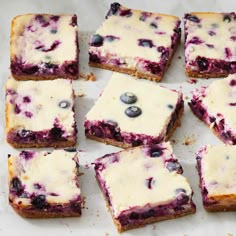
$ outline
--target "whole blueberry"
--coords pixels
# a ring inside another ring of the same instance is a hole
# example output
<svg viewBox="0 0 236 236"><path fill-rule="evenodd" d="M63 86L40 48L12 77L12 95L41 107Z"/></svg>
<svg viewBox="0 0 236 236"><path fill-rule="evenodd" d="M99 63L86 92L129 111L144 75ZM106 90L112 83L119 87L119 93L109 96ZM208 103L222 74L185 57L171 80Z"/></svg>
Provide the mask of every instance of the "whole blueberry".
<svg viewBox="0 0 236 236"><path fill-rule="evenodd" d="M223 17L223 21L229 23L231 22L231 16L229 15L224 15Z"/></svg>
<svg viewBox="0 0 236 236"><path fill-rule="evenodd" d="M139 107L135 106L131 106L129 107L125 110L125 114L129 117L134 118L139 116L140 114L141 116L142 111Z"/></svg>
<svg viewBox="0 0 236 236"><path fill-rule="evenodd" d="M148 39L138 39L138 45L140 46L152 48L154 46L152 40Z"/></svg>
<svg viewBox="0 0 236 236"><path fill-rule="evenodd" d="M102 36L98 34L96 34L92 36L91 41L91 46L99 47L103 45L103 40L104 40Z"/></svg>
<svg viewBox="0 0 236 236"><path fill-rule="evenodd" d="M120 100L124 103L127 104L132 104L136 102L137 100L137 96L134 94L130 92L126 92L120 96Z"/></svg>
<svg viewBox="0 0 236 236"><path fill-rule="evenodd" d="M33 66L29 67L26 67L22 69L22 72L25 74L30 75L35 74L38 70L39 69L38 66Z"/></svg>
<svg viewBox="0 0 236 236"><path fill-rule="evenodd" d="M182 188L179 188L175 190L175 194L178 195L180 193L181 193L185 194L186 192L186 190Z"/></svg>
<svg viewBox="0 0 236 236"><path fill-rule="evenodd" d="M198 66L200 71L204 71L208 69L209 64L207 59L203 57L198 57L196 60L196 62Z"/></svg>
<svg viewBox="0 0 236 236"><path fill-rule="evenodd" d="M153 22L151 24L150 22L150 27L156 29L158 28L157 24Z"/></svg>
<svg viewBox="0 0 236 236"><path fill-rule="evenodd" d="M14 191L19 197L23 192L23 188L21 180L17 177L14 177L11 181L11 190Z"/></svg>
<svg viewBox="0 0 236 236"><path fill-rule="evenodd" d="M117 127L118 125L119 124L115 121L111 120L106 120L106 124L108 124L114 127Z"/></svg>
<svg viewBox="0 0 236 236"><path fill-rule="evenodd" d="M190 21L197 23L201 22L200 21L200 19L196 16L190 14L186 14L185 17L187 19Z"/></svg>
<svg viewBox="0 0 236 236"><path fill-rule="evenodd" d="M46 200L46 196L42 194L38 195L32 198L31 203L33 206L39 209L42 209L46 207L47 205Z"/></svg>
<svg viewBox="0 0 236 236"><path fill-rule="evenodd" d="M63 133L64 133L61 128L57 127L53 127L49 132L50 136L54 139L60 139L61 138Z"/></svg>
<svg viewBox="0 0 236 236"><path fill-rule="evenodd" d="M150 154L150 157L155 157L153 158L157 157L160 157L163 153L162 149L157 145L156 146L152 146L149 151L150 152L149 156Z"/></svg>
<svg viewBox="0 0 236 236"><path fill-rule="evenodd" d="M111 4L110 9L106 16L106 20L109 16L114 15L115 15L119 9L121 5L117 2L115 2Z"/></svg>
<svg viewBox="0 0 236 236"><path fill-rule="evenodd" d="M67 65L66 64L65 71L65 72L70 74L71 75L76 75L78 72L78 64L76 63L71 63Z"/></svg>
<svg viewBox="0 0 236 236"><path fill-rule="evenodd" d="M70 103L69 101L64 100L59 103L59 107L65 109L65 108L69 108L71 104Z"/></svg>
<svg viewBox="0 0 236 236"><path fill-rule="evenodd" d="M155 214L155 210L154 209L150 209L149 211L142 213L142 216L141 214L142 218L146 219L147 218L153 217Z"/></svg>
<svg viewBox="0 0 236 236"><path fill-rule="evenodd" d="M174 162L170 161L171 162L167 162L166 167L170 172L175 171L179 172L178 171L180 168L181 170L181 167L179 163L178 162Z"/></svg>
<svg viewBox="0 0 236 236"><path fill-rule="evenodd" d="M129 219L134 220L140 219L139 218L140 215L138 213L134 212L133 212L129 215Z"/></svg>
<svg viewBox="0 0 236 236"><path fill-rule="evenodd" d="M65 148L64 151L69 152L77 152L77 149L74 147L67 147L69 148Z"/></svg>

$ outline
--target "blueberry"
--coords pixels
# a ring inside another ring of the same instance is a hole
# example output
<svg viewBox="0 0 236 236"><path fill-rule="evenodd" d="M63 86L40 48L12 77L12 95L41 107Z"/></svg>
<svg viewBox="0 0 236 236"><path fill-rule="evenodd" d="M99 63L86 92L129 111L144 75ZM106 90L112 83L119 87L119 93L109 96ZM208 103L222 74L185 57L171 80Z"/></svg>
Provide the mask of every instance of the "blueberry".
<svg viewBox="0 0 236 236"><path fill-rule="evenodd" d="M36 183L33 185L35 190L36 188L37 190L42 188L42 186L38 183Z"/></svg>
<svg viewBox="0 0 236 236"><path fill-rule="evenodd" d="M209 119L211 123L215 122L216 118L214 117L209 117Z"/></svg>
<svg viewBox="0 0 236 236"><path fill-rule="evenodd" d="M23 188L21 180L17 177L14 177L11 181L11 190L14 191L19 197L23 192L24 188Z"/></svg>
<svg viewBox="0 0 236 236"><path fill-rule="evenodd" d="M101 62L101 60L98 55L91 53L89 53L89 60L90 62L99 63Z"/></svg>
<svg viewBox="0 0 236 236"><path fill-rule="evenodd" d="M134 220L140 219L139 218L140 215L138 213L134 212L133 212L129 215L129 219Z"/></svg>
<svg viewBox="0 0 236 236"><path fill-rule="evenodd" d="M229 15L224 15L223 17L223 21L229 23L231 22L231 16Z"/></svg>
<svg viewBox="0 0 236 236"><path fill-rule="evenodd" d="M157 145L150 148L150 155L149 153L150 157L160 157L163 153L162 149L158 146Z"/></svg>
<svg viewBox="0 0 236 236"><path fill-rule="evenodd" d="M47 49L43 47L42 49L41 47L41 51L43 52L47 52L55 50L61 42L57 40L55 40L51 46Z"/></svg>
<svg viewBox="0 0 236 236"><path fill-rule="evenodd" d="M61 138L63 133L64 133L61 128L57 127L53 127L49 132L50 136L54 139L60 139Z"/></svg>
<svg viewBox="0 0 236 236"><path fill-rule="evenodd" d="M25 74L30 75L35 74L38 70L39 69L38 66L33 66L29 67L26 67L22 69L22 72Z"/></svg>
<svg viewBox="0 0 236 236"><path fill-rule="evenodd" d="M25 159L25 160L29 160L29 159L33 158L33 157L35 153L34 151L23 151L18 155L21 157Z"/></svg>
<svg viewBox="0 0 236 236"><path fill-rule="evenodd" d="M129 117L134 118L140 115L141 115L142 111L139 107L135 106L131 106L129 107L125 110L125 114Z"/></svg>
<svg viewBox="0 0 236 236"><path fill-rule="evenodd" d="M111 4L109 12L107 13L106 20L109 16L114 15L115 15L119 9L121 5L119 3L115 2Z"/></svg>
<svg viewBox="0 0 236 236"><path fill-rule="evenodd" d="M78 16L74 15L73 14L70 25L74 27L75 26L77 26L77 17Z"/></svg>
<svg viewBox="0 0 236 236"><path fill-rule="evenodd" d="M93 134L98 137L104 137L104 134L102 128L96 126L92 126L91 128L92 134Z"/></svg>
<svg viewBox="0 0 236 236"><path fill-rule="evenodd" d="M120 39L118 37L111 35L107 35L105 38L107 41L112 42L117 39Z"/></svg>
<svg viewBox="0 0 236 236"><path fill-rule="evenodd" d="M77 152L77 149L74 147L68 147L70 148L65 148L64 151L69 152Z"/></svg>
<svg viewBox="0 0 236 236"><path fill-rule="evenodd" d="M98 34L96 34L92 36L91 42L91 46L99 47L103 45L103 40L104 40L102 36Z"/></svg>
<svg viewBox="0 0 236 236"><path fill-rule="evenodd" d="M232 55L232 53L230 49L229 48L225 48L225 54L227 58L231 57Z"/></svg>
<svg viewBox="0 0 236 236"><path fill-rule="evenodd" d="M214 45L210 44L206 44L207 47L210 48L214 48Z"/></svg>
<svg viewBox="0 0 236 236"><path fill-rule="evenodd" d="M236 103L229 103L230 106L236 106Z"/></svg>
<svg viewBox="0 0 236 236"><path fill-rule="evenodd" d="M213 36L217 34L213 31L209 31L208 34L211 36Z"/></svg>
<svg viewBox="0 0 236 236"><path fill-rule="evenodd" d="M197 155L196 160L201 160L201 158L202 157L198 156Z"/></svg>
<svg viewBox="0 0 236 236"><path fill-rule="evenodd" d="M34 114L28 111L25 111L24 113L26 117L31 118L33 115Z"/></svg>
<svg viewBox="0 0 236 236"><path fill-rule="evenodd" d="M47 205L46 200L46 196L42 194L38 195L32 198L31 203L33 206L39 209L42 209L46 207Z"/></svg>
<svg viewBox="0 0 236 236"><path fill-rule="evenodd" d="M21 111L20 107L18 106L20 105L15 104L14 112L17 114L19 114Z"/></svg>
<svg viewBox="0 0 236 236"><path fill-rule="evenodd" d="M39 22L40 23L45 23L45 19L44 18L42 15L36 15L35 20Z"/></svg>
<svg viewBox="0 0 236 236"><path fill-rule="evenodd" d="M147 65L145 67L147 70L154 74L159 74L161 71L160 65L158 63L152 62L147 62Z"/></svg>
<svg viewBox="0 0 236 236"><path fill-rule="evenodd" d="M155 210L154 209L150 209L150 210L141 214L141 217L145 219L148 218L155 216Z"/></svg>
<svg viewBox="0 0 236 236"><path fill-rule="evenodd" d="M81 213L79 212L81 212L81 208L80 203L75 202L71 202L70 204L70 208L75 212Z"/></svg>
<svg viewBox="0 0 236 236"><path fill-rule="evenodd" d="M44 67L48 69L55 69L59 66L52 63L48 62L44 63L43 62Z"/></svg>
<svg viewBox="0 0 236 236"><path fill-rule="evenodd" d="M60 17L55 15L56 16L52 16L49 18L55 22L57 22L58 21Z"/></svg>
<svg viewBox="0 0 236 236"><path fill-rule="evenodd" d="M197 23L201 22L200 21L200 19L196 16L190 14L186 14L185 17L187 19L190 21Z"/></svg>
<svg viewBox="0 0 236 236"><path fill-rule="evenodd" d="M55 34L57 33L57 29L52 29L51 28L50 33Z"/></svg>
<svg viewBox="0 0 236 236"><path fill-rule="evenodd" d="M20 136L22 138L31 138L29 139L34 140L36 138L34 133L32 131L24 129L22 129L22 130L18 132L18 136Z"/></svg>
<svg viewBox="0 0 236 236"><path fill-rule="evenodd" d="M198 66L200 71L204 71L208 69L209 64L207 59L203 57L198 57L196 60L196 62Z"/></svg>
<svg viewBox="0 0 236 236"><path fill-rule="evenodd" d="M132 104L136 102L137 100L137 96L134 94L130 92L127 92L123 94L120 96L120 99L123 103L128 104Z"/></svg>
<svg viewBox="0 0 236 236"><path fill-rule="evenodd" d="M235 81L234 79L230 81L230 86L236 86L236 79Z"/></svg>
<svg viewBox="0 0 236 236"><path fill-rule="evenodd" d="M174 162L170 161L171 162L167 162L166 167L170 172L175 171L179 172L178 171L180 168L181 170L181 167L179 163L178 162Z"/></svg>
<svg viewBox="0 0 236 236"><path fill-rule="evenodd" d="M150 27L156 29L158 28L157 24L153 22L151 24L150 22Z"/></svg>
<svg viewBox="0 0 236 236"><path fill-rule="evenodd" d="M120 11L120 16L124 16L128 17L132 16L132 13L131 9L126 9L128 10L124 10Z"/></svg>
<svg viewBox="0 0 236 236"><path fill-rule="evenodd" d="M140 46L152 48L154 46L152 40L146 39L138 39L138 45Z"/></svg>
<svg viewBox="0 0 236 236"><path fill-rule="evenodd" d="M194 36L189 42L190 43L198 45L204 42L198 37Z"/></svg>
<svg viewBox="0 0 236 236"><path fill-rule="evenodd" d="M114 127L117 127L118 125L119 124L115 121L111 120L106 120L106 124L108 124Z"/></svg>
<svg viewBox="0 0 236 236"><path fill-rule="evenodd" d="M153 180L153 177L149 177L151 178L146 179L146 184L148 188L148 189L152 189L153 185L155 182L155 180Z"/></svg>
<svg viewBox="0 0 236 236"><path fill-rule="evenodd" d="M141 21L145 21L147 18L148 17L152 14L146 12L142 12L140 17L139 20Z"/></svg>
<svg viewBox="0 0 236 236"><path fill-rule="evenodd" d="M23 98L23 102L26 103L30 103L31 101L30 97L28 96L24 96Z"/></svg>
<svg viewBox="0 0 236 236"><path fill-rule="evenodd" d="M69 108L71 105L69 101L64 100L59 103L59 107L65 109L65 108Z"/></svg>
<svg viewBox="0 0 236 236"><path fill-rule="evenodd" d="M171 109L175 108L174 107L173 105L169 104L168 103L168 108Z"/></svg>
<svg viewBox="0 0 236 236"><path fill-rule="evenodd" d="M183 193L186 194L186 190L182 188L179 188L175 190L175 194L178 195L179 193Z"/></svg>
<svg viewBox="0 0 236 236"><path fill-rule="evenodd" d="M78 72L78 64L76 63L73 63L66 65L65 70L65 72L71 74L72 75L76 75Z"/></svg>

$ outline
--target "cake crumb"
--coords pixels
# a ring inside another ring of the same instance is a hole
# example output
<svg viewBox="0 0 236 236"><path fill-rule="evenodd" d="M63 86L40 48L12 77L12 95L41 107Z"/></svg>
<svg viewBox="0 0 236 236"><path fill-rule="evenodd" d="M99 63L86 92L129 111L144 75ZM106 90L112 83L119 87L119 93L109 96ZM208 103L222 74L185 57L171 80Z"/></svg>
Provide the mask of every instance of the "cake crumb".
<svg viewBox="0 0 236 236"><path fill-rule="evenodd" d="M78 97L82 97L86 95L85 94L81 92L79 92L78 95Z"/></svg>
<svg viewBox="0 0 236 236"><path fill-rule="evenodd" d="M197 80L193 78L190 78L190 79L186 81L191 84L196 84L197 82Z"/></svg>
<svg viewBox="0 0 236 236"><path fill-rule="evenodd" d="M90 168L89 164L86 164L85 167L85 169L89 169Z"/></svg>
<svg viewBox="0 0 236 236"><path fill-rule="evenodd" d="M190 136L186 137L183 143L182 144L187 146L192 144L196 141L194 137L195 136L189 137Z"/></svg>
<svg viewBox="0 0 236 236"><path fill-rule="evenodd" d="M80 77L84 79L86 81L96 81L96 75L95 77L94 73L90 72L89 74L86 74L82 72L80 73Z"/></svg>
<svg viewBox="0 0 236 236"><path fill-rule="evenodd" d="M185 96L185 99L188 100L190 98L187 96Z"/></svg>
<svg viewBox="0 0 236 236"><path fill-rule="evenodd" d="M109 233L105 232L105 236L109 236Z"/></svg>
<svg viewBox="0 0 236 236"><path fill-rule="evenodd" d="M86 201L86 197L81 197L81 208L85 208ZM87 207L86 209L88 209Z"/></svg>
<svg viewBox="0 0 236 236"><path fill-rule="evenodd" d="M178 56L178 59L182 59L182 57L180 56Z"/></svg>

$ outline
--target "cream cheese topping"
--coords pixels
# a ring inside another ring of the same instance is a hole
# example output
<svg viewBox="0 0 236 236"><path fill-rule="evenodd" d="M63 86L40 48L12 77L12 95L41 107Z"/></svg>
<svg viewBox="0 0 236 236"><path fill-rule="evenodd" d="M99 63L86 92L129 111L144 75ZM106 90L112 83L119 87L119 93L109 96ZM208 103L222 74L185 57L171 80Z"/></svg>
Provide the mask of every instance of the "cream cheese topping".
<svg viewBox="0 0 236 236"><path fill-rule="evenodd" d="M104 37L112 35L116 37L117 39L111 42L108 40L104 40L102 47L96 47L90 46L90 52L99 52L101 56L106 57L111 57L114 55L118 55L121 59L121 63L127 63L128 67L135 67L139 60L140 59L157 62L161 61L161 55L162 53L157 50L157 47L171 48L172 41L171 37L174 33L174 30L179 22L179 18L173 16L161 14L149 13L145 20L139 20L143 12L138 10L130 10L132 15L128 17L115 14L110 16L105 20L100 28L95 33ZM147 39L152 41L153 47L143 46L139 46L139 39ZM155 24L157 27L151 27L150 24Z"/></svg>
<svg viewBox="0 0 236 236"><path fill-rule="evenodd" d="M74 126L74 113L72 109L74 103L73 90L71 81L64 79L60 79L44 81L17 81L11 78L7 80L6 89L6 102L7 124L7 130L16 129L24 129L34 131L44 131L52 128L56 122L65 131L65 135L71 135L74 131L73 124ZM67 106L68 107L60 106L60 102L66 102Z"/></svg>
<svg viewBox="0 0 236 236"><path fill-rule="evenodd" d="M222 120L220 119L224 118L226 127L227 127L233 130L236 130L236 108L235 110L236 102L236 86L230 85L235 81L236 83L236 75L234 74L233 74L224 79L213 81L206 89L205 94L206 94L202 99L202 104L206 107L208 112L210 116L212 116L216 118L216 122Z"/></svg>
<svg viewBox="0 0 236 236"><path fill-rule="evenodd" d="M157 136L166 131L166 128L171 118L171 116L179 99L180 93L171 90L158 85L152 82L144 80L137 80L133 77L117 73L113 73L112 77L93 107L86 116L86 119L90 121L102 121L111 120L117 122L121 132L130 132L138 134L143 134L153 136ZM131 92L137 96L137 100L134 104L128 105L124 103L120 100L120 96L127 92ZM142 114L134 118L128 117L125 113L126 108L133 105L138 107L142 110Z"/></svg>
<svg viewBox="0 0 236 236"><path fill-rule="evenodd" d="M221 195L225 195L236 194L236 146L221 144L222 145L212 146L208 145L203 155L201 162L201 167L202 175L206 188L208 192L208 197L216 197Z"/></svg>
<svg viewBox="0 0 236 236"><path fill-rule="evenodd" d="M175 171L171 172L165 167L165 161L173 157L173 153L172 148L169 143L162 143L164 150L162 155L159 157L150 157L145 155L145 148L139 147L123 151L118 153L118 161L108 164L104 170L102 170L100 174L103 181L104 180L109 193L115 217L119 217L119 214L134 207L145 207L148 203L151 207L169 203L176 199L176 189L183 189L186 191L186 195L191 195L192 191L190 186L186 178ZM152 188L148 187L147 181L151 179Z"/></svg>
<svg viewBox="0 0 236 236"><path fill-rule="evenodd" d="M44 151L34 153L32 158L26 160L20 155L12 155L8 160L10 165L9 169L10 173L10 177L15 177L15 175L20 179L25 192L45 195L47 199L47 202L54 203L65 203L71 200L75 200L80 194L80 190L77 185L76 177L76 164L75 159L77 158L77 154L71 152L67 152L63 150L55 150L51 153ZM16 201L20 199L25 204L30 203L30 199L21 197L19 197L14 200ZM36 188L35 185L39 185L43 187L40 188Z"/></svg>
<svg viewBox="0 0 236 236"><path fill-rule="evenodd" d="M73 15L58 15L58 19L56 21L50 18L53 15L47 15L45 14L41 15L29 14L17 16L14 20L12 36L11 37L11 54L15 57L22 60L25 64L35 64L43 62L47 63L58 64L62 64L66 61L71 61L76 59L76 42L77 26L72 26L72 19ZM40 22L40 20L36 20L36 16L42 16L45 23ZM53 50L49 49L55 47ZM55 46L55 41L57 45Z"/></svg>
<svg viewBox="0 0 236 236"><path fill-rule="evenodd" d="M186 39L185 50L185 55L188 63L191 65L192 61L195 61L198 56L213 59L228 61L236 61L236 42L235 44L236 36L236 21L232 19L230 22L227 20L223 21L224 14L220 13L197 13L193 12L195 13L191 13L199 19L199 22L194 22L190 20L186 20L185 26L187 35ZM230 49L230 54L226 55L226 48ZM194 42L193 38L196 38L198 42Z"/></svg>

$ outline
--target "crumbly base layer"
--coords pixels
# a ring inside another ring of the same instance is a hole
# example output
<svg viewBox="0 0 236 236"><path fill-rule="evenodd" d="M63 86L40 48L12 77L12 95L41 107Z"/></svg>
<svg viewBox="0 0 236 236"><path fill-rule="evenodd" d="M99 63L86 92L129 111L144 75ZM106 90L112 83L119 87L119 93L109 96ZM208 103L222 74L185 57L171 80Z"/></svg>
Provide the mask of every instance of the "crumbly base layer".
<svg viewBox="0 0 236 236"><path fill-rule="evenodd" d="M186 76L190 77L201 78L219 78L226 77L230 74L229 73L221 72L223 73L212 72L214 73L207 72L205 73L194 71L191 70L186 68L185 72Z"/></svg>
<svg viewBox="0 0 236 236"><path fill-rule="evenodd" d="M72 76L58 75L45 75L47 74L38 76L32 75L17 75L13 73L11 73L12 77L17 80L21 81L34 80L38 81L41 80L52 80L60 78L69 79L75 80L79 78L79 74L77 75Z"/></svg>
<svg viewBox="0 0 236 236"><path fill-rule="evenodd" d="M50 218L67 217L77 217L81 216L81 209L77 211L79 212L70 211L66 211L50 212L46 210L42 210L32 209L22 208L15 204L10 202L10 204L15 212L21 216L25 218L35 218L33 219L40 218Z"/></svg>
<svg viewBox="0 0 236 236"><path fill-rule="evenodd" d="M165 73L169 67L179 44L180 44L180 37L178 37L173 49L172 53L165 67L164 71L162 71L160 75L150 74L152 73L146 73L142 71L140 71L134 68L126 68L117 66L113 64L97 63L93 62L89 62L89 65L93 67L102 68L100 69L105 69L122 73L131 75L141 79L146 79L152 81L158 82L161 81Z"/></svg>
<svg viewBox="0 0 236 236"><path fill-rule="evenodd" d="M124 143L125 142L120 142L113 139L105 138L101 138L94 135L86 134L86 137L96 141L102 142L102 143L115 146L126 149L127 148L133 147L132 144ZM172 126L172 127L168 132L162 141L167 141L169 140L176 129L177 127L181 125L181 117L183 113L184 110L184 106L178 111L176 120L175 121Z"/></svg>

